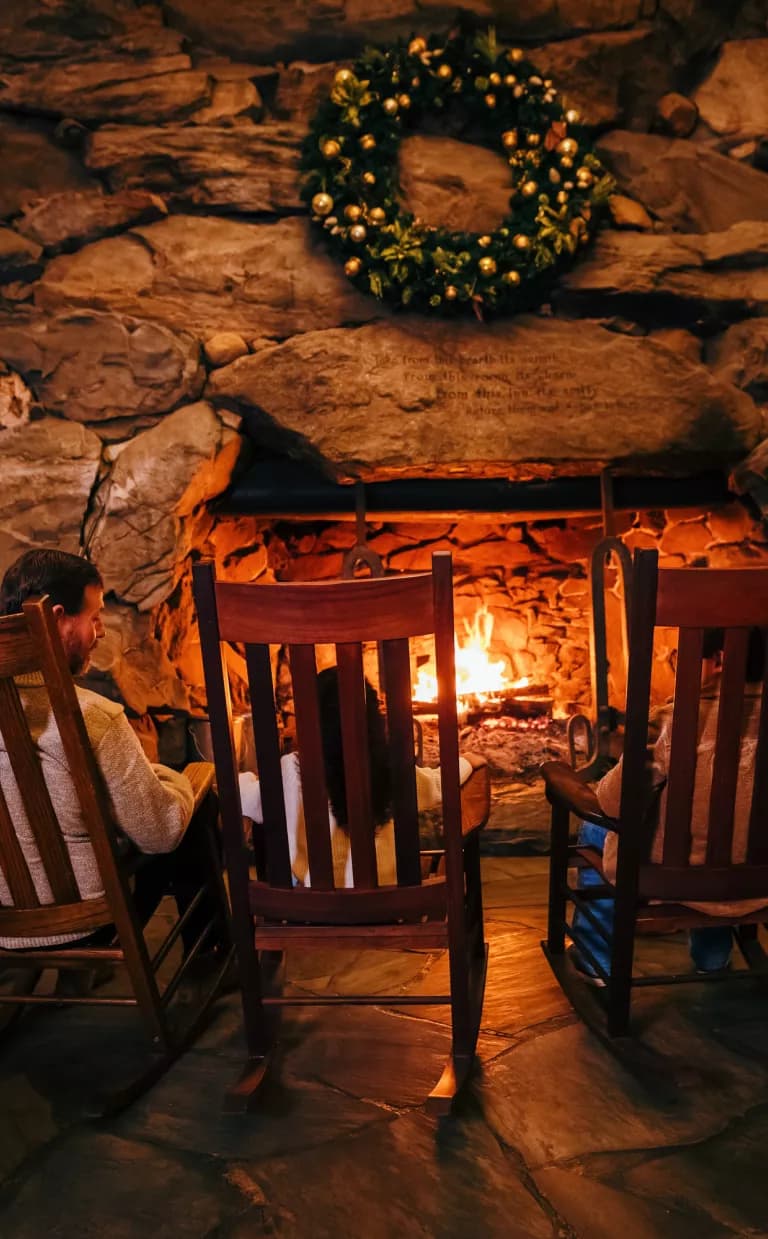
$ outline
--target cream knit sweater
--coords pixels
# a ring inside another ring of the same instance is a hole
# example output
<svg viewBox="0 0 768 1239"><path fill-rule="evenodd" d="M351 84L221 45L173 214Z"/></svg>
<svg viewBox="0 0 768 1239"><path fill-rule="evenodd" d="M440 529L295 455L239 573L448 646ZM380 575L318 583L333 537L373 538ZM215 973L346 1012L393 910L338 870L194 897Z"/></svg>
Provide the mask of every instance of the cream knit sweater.
<svg viewBox="0 0 768 1239"><path fill-rule="evenodd" d="M89 739L109 793L115 822L120 831L143 853L165 853L173 850L180 841L193 812L194 800L192 788L185 776L163 766L150 764L126 717L123 707L93 692L77 688L77 694ZM97 898L104 893L102 884L42 677L37 674L18 677L16 681L52 802L72 861L72 866L83 899ZM0 734L0 784L41 904L52 903L52 896L3 741ZM55 945L78 938L76 934L30 939L0 939L0 947L13 948ZM0 904L11 905L10 891L0 870Z"/></svg>

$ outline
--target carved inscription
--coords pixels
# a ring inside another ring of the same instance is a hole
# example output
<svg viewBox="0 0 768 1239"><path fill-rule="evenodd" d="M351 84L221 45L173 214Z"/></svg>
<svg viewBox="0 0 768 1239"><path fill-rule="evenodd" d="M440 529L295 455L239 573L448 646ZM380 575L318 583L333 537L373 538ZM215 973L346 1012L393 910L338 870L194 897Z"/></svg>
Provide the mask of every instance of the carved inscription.
<svg viewBox="0 0 768 1239"><path fill-rule="evenodd" d="M414 394L425 394L441 403L452 402L470 414L493 416L513 412L532 416L568 409L575 413L615 414L617 410L616 392L602 390L597 380L588 383L582 379L584 366L583 357L569 359L562 352L546 351L499 350L472 354L453 355L443 352L426 355L417 353L391 354L380 362L381 368L402 367L405 388ZM640 409L641 401L630 397L628 404ZM622 403L622 412L632 412L627 403Z"/></svg>

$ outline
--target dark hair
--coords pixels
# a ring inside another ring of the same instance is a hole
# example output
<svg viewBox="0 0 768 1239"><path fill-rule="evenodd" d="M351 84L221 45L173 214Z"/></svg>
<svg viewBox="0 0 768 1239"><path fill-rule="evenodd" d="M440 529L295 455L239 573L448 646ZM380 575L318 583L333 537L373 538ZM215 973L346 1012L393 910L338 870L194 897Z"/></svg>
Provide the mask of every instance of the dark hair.
<svg viewBox="0 0 768 1239"><path fill-rule="evenodd" d="M82 608L85 590L88 585L103 585L102 578L97 568L85 559L73 554L53 549L38 549L25 552L7 569L0 586L0 615L9 615L21 611L23 602L34 596L49 595L52 605L61 605L67 614L76 616Z"/></svg>
<svg viewBox="0 0 768 1239"><path fill-rule="evenodd" d="M346 789L344 774L338 675L338 668L333 666L319 673L317 680L326 786L333 813L339 826L346 829L348 821ZM390 778L384 719L375 689L366 678L365 686L367 725L373 819L376 826L384 825L390 815Z"/></svg>
<svg viewBox="0 0 768 1239"><path fill-rule="evenodd" d="M749 632L746 667L746 679L750 684L763 680L766 668L766 648L765 631L757 627L752 627ZM702 650L703 658L711 658L717 653L722 651L724 647L725 633L723 628L709 628L704 630Z"/></svg>

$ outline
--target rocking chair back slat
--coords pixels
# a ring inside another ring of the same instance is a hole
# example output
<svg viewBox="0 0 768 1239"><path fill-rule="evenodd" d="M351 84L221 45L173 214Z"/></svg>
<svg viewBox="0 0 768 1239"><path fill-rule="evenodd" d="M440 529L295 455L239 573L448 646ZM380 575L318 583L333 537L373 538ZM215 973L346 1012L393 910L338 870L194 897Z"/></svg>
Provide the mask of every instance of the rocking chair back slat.
<svg viewBox="0 0 768 1239"><path fill-rule="evenodd" d="M750 810L747 851L747 862L751 865L768 865L768 829L765 824L768 820L768 630L763 629L763 636L766 646L766 666L764 671L755 763L755 769Z"/></svg>
<svg viewBox="0 0 768 1239"><path fill-rule="evenodd" d="M691 822L697 758L697 744L703 635L703 629L681 629L678 651L670 751L671 755L667 791L663 859L665 865L683 866L688 864L691 844Z"/></svg>
<svg viewBox="0 0 768 1239"><path fill-rule="evenodd" d="M296 728L309 867L313 889L330 890L335 886L329 824L329 800L325 780L323 747L318 696L316 656L313 645L291 644L289 650L296 717Z"/></svg>
<svg viewBox="0 0 768 1239"><path fill-rule="evenodd" d="M746 627L726 630L718 711L716 741L709 811L706 863L715 867L730 865L732 856L735 804L740 762L746 663L749 631Z"/></svg>
<svg viewBox="0 0 768 1239"><path fill-rule="evenodd" d="M420 884L421 878L418 838L410 826L418 813L413 732L412 688L408 642L402 639L383 642L381 652L386 684L386 696L390 766L392 778L392 805L394 822L397 878L400 885Z"/></svg>
<svg viewBox="0 0 768 1239"><path fill-rule="evenodd" d="M69 854L58 824L36 750L29 729L16 685L12 679L2 679L0 683L0 730L29 826L39 853L45 875L56 903L67 904L77 902L80 897Z"/></svg>
<svg viewBox="0 0 768 1239"><path fill-rule="evenodd" d="M291 868L287 833L284 794L281 776L280 753L269 646L250 644L246 646L246 661L251 699L257 765L261 776L263 823L262 833L268 880L275 885L291 889Z"/></svg>
<svg viewBox="0 0 768 1239"><path fill-rule="evenodd" d="M362 647L358 644L345 643L336 646L341 714L341 724L348 821L354 885L374 889L378 886L377 865L371 787L371 777Z"/></svg>

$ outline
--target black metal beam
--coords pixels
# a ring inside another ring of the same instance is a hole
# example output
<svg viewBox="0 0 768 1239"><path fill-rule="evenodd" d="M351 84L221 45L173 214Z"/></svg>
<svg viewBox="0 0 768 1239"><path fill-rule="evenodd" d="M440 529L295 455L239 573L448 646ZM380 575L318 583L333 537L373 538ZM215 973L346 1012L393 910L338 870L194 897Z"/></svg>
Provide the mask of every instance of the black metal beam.
<svg viewBox="0 0 768 1239"><path fill-rule="evenodd" d="M532 519L601 511L600 477L596 476L521 481L487 478L419 478L367 483L365 487L365 506L368 517L414 514L485 513ZM355 513L355 486L335 483L304 465L284 458L255 462L235 481L216 504L217 511L234 514L255 514L283 519L346 517ZM685 477L617 476L613 478L613 505L618 510L708 506L732 500L723 471L713 471Z"/></svg>

